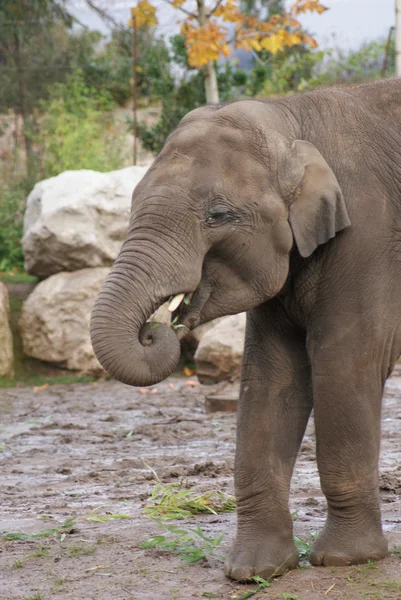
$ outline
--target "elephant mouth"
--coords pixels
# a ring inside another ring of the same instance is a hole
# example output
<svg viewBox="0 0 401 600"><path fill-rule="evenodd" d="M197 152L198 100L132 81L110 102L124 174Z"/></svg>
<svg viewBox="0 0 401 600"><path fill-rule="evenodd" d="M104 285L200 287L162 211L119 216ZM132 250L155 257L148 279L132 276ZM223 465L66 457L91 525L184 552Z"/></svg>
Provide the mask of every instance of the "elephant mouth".
<svg viewBox="0 0 401 600"><path fill-rule="evenodd" d="M194 291L190 292L181 292L172 296L163 299L159 307L148 320L155 328L159 322L170 326L175 332L180 342L191 331L201 324L202 311L211 293L202 286L201 286Z"/></svg>

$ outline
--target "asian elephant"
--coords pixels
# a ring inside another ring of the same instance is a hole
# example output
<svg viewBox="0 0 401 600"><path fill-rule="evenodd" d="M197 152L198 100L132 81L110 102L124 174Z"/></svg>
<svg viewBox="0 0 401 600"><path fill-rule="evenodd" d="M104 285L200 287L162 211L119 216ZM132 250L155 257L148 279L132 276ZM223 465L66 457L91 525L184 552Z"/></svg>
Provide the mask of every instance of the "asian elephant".
<svg viewBox="0 0 401 600"><path fill-rule="evenodd" d="M94 305L91 322L92 343L99 361L112 376L129 385L148 386L166 378L178 364L181 338L198 325L224 315L248 311L238 416L235 487L238 510L237 535L225 569L228 576L240 581L282 573L298 564L288 500L292 470L313 406L315 419L319 475L328 506L327 521L310 554L312 565L347 565L383 558L388 550L381 523L378 477L381 407L384 384L401 352L401 78L359 86L323 89L272 101L245 100L197 109L189 113L174 131L150 169L134 191L129 232L118 257ZM185 294L187 298L173 311L182 328L146 323L152 313L173 295L176 306Z"/></svg>

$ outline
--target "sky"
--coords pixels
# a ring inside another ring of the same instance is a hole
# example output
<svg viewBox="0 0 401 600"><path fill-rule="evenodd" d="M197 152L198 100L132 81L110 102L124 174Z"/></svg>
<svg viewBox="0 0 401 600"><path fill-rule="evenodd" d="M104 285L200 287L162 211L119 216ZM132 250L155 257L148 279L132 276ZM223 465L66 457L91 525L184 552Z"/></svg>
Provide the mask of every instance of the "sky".
<svg viewBox="0 0 401 600"><path fill-rule="evenodd" d="M316 38L321 47L328 47L333 46L333 35L336 41L335 45L345 48L355 48L359 46L365 41L387 36L390 26L394 25L395 15L395 0L321 0L323 4L331 9L320 15L307 14L300 18L302 23ZM177 32L177 13L169 8L163 0L152 0L159 10L159 32L167 37ZM114 19L122 23L127 22L130 16L130 7L136 4L136 0L96 0L98 5L107 9ZM82 0L70 0L69 5L72 11L85 25L107 32L105 25L87 6Z"/></svg>

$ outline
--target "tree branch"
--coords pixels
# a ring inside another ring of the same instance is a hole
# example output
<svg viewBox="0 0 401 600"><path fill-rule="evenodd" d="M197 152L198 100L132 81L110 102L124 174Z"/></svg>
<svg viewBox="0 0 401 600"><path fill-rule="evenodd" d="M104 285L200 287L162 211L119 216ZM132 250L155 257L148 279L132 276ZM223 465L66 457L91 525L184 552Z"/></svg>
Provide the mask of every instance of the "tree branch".
<svg viewBox="0 0 401 600"><path fill-rule="evenodd" d="M174 6L172 2L169 0L162 0L166 3L171 6L171 7L179 10L188 16L197 20L198 22L199 20L198 16L194 13L192 13L180 6Z"/></svg>
<svg viewBox="0 0 401 600"><path fill-rule="evenodd" d="M119 23L112 17L107 13L107 11L97 6L93 1L94 0L85 0L88 6L101 17L101 18L109 27L113 27L117 29L121 29L122 25Z"/></svg>
<svg viewBox="0 0 401 600"><path fill-rule="evenodd" d="M214 7L208 14L208 16L212 16L221 4L222 4L223 0L217 0L217 1Z"/></svg>

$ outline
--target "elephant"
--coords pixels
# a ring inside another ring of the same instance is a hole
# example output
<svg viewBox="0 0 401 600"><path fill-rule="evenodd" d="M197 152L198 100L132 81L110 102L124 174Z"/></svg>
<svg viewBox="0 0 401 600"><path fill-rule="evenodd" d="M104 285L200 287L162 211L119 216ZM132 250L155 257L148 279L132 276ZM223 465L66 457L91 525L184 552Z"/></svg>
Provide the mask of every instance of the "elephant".
<svg viewBox="0 0 401 600"><path fill-rule="evenodd" d="M289 505L290 483L295 462L312 409L315 421L317 462L322 489L327 501L327 521L311 549L309 560L315 566L342 566L382 559L389 549L381 524L378 466L383 388L401 352L401 79L392 78L373 83L320 89L273 100L245 99L226 104L201 107L189 112L169 136L164 147L134 191L128 233L117 258L95 302L91 318L91 340L101 365L115 378L132 386L149 386L168 377L176 367L180 354L180 342L194 327L222 316L246 311L247 317L238 414L234 481L237 506L237 532L224 572L238 582L281 574L299 564ZM149 323L148 318L169 299L176 327Z"/></svg>

